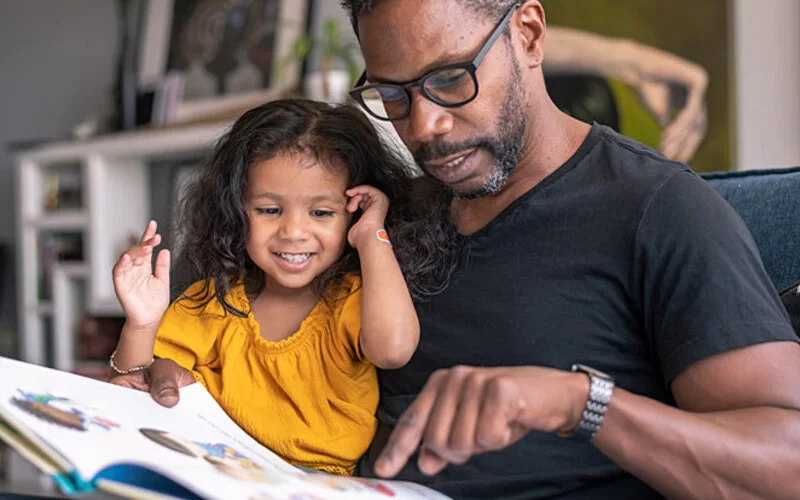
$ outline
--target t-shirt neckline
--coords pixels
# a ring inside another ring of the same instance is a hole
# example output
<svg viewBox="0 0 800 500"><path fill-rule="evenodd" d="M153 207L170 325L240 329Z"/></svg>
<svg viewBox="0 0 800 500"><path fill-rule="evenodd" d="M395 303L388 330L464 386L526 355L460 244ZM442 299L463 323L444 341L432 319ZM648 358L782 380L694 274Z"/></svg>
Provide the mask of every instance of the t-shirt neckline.
<svg viewBox="0 0 800 500"><path fill-rule="evenodd" d="M552 185L562 178L575 168L581 161L594 147L599 141L605 128L596 122L592 122L589 132L573 155L540 182L514 200L484 227L468 235L458 232L459 236L469 242L479 238L490 231L497 225L503 223L510 215L514 213L519 205L542 190Z"/></svg>

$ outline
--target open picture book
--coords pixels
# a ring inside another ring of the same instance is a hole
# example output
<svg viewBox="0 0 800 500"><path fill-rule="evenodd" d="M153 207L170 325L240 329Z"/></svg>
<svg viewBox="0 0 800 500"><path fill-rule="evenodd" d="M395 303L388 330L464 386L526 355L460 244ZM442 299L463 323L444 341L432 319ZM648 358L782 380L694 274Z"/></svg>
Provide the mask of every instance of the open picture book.
<svg viewBox="0 0 800 500"><path fill-rule="evenodd" d="M200 383L181 388L179 405L167 409L154 402L149 393L128 389L93 379L0 357L0 438L55 481L64 494L74 494L99 489L122 496L138 498L226 498L307 500L345 498L442 499L446 497L430 489L411 483L338 476L295 468L257 442L232 421Z"/></svg>

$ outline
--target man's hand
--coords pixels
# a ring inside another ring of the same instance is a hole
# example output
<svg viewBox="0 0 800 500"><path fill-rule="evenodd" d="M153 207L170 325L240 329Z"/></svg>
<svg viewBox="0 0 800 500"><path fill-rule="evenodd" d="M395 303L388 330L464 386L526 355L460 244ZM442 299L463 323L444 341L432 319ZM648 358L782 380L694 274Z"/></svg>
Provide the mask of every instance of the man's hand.
<svg viewBox="0 0 800 500"><path fill-rule="evenodd" d="M435 372L414 402L401 417L388 442L375 464L375 472L382 477L392 477L399 472L416 449L420 448L418 466L424 474L433 475L445 468L448 463L464 464L475 454L504 448L518 441L530 430L554 431L569 431L577 426L589 394L589 379L585 374L538 367L489 368L456 367Z"/></svg>
<svg viewBox="0 0 800 500"><path fill-rule="evenodd" d="M150 392L154 400L165 407L173 407L179 402L179 388L192 384L195 380L191 373L178 365L173 361L168 359L156 359L147 369L124 375L119 375L110 379L110 383L141 391Z"/></svg>

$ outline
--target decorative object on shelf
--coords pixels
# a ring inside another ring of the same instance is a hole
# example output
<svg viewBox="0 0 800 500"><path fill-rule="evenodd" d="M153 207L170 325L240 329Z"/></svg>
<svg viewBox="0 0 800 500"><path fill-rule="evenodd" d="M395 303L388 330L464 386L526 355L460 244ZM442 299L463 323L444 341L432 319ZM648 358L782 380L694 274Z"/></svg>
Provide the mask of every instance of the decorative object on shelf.
<svg viewBox="0 0 800 500"><path fill-rule="evenodd" d="M96 135L97 135L100 130L100 118L97 116L90 116L76 123L71 129L72 137L76 140L83 141L87 140Z"/></svg>
<svg viewBox="0 0 800 500"><path fill-rule="evenodd" d="M286 58L292 48L292 42L305 33L309 0L148 0L141 40L138 77L140 89L158 87L168 73L180 72L182 84L181 97L168 121L192 121L233 108L248 108L280 95L296 86L300 78L300 65L296 64L284 69L283 78L277 79L278 62Z"/></svg>
<svg viewBox="0 0 800 500"><path fill-rule="evenodd" d="M79 209L82 205L82 174L79 166L76 168L55 168L48 171L44 176L44 191L43 208L48 211L58 210Z"/></svg>
<svg viewBox="0 0 800 500"><path fill-rule="evenodd" d="M288 58L284 60L284 64L290 63L294 61L308 61L314 57L318 58L318 69L310 70L303 80L303 92L307 98L342 103L347 100L349 90L359 75L361 64L361 55L359 46L354 37L344 37L339 21L333 18L325 18L323 25L323 32L321 37L315 37L310 34L306 34L295 41L292 52Z"/></svg>

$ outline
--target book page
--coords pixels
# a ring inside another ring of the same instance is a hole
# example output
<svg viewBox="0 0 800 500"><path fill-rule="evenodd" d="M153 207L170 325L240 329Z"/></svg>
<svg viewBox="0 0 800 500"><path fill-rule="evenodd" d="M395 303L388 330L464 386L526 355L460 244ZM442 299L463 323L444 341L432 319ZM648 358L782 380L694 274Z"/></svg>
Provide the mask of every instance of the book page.
<svg viewBox="0 0 800 500"><path fill-rule="evenodd" d="M168 477L201 496L209 498L287 499L352 498L422 498L439 499L447 497L418 485L398 482L344 477L306 471L292 466L254 440L234 423L199 383L181 389L181 402L171 410L155 403L149 394L78 376L0 357L0 417L31 440L44 442L70 464L83 480L104 479L120 482L132 465L146 468Z"/></svg>

